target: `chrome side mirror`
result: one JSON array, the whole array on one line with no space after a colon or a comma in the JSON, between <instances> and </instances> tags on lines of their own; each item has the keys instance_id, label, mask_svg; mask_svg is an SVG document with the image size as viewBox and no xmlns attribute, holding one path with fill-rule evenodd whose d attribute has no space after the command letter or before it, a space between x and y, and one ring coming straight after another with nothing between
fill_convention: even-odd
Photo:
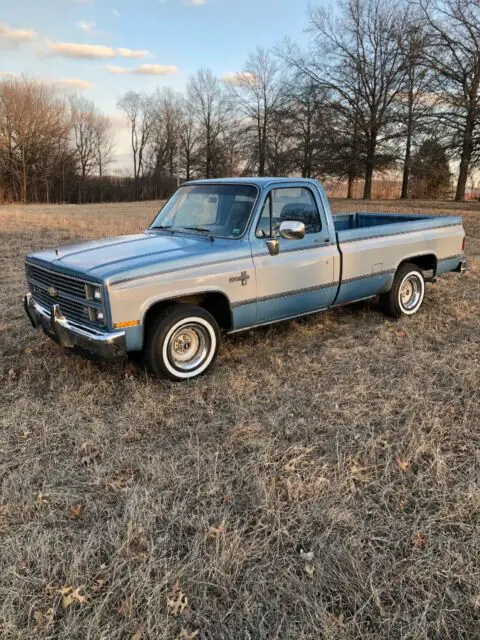
<instances>
[{"instance_id":1,"label":"chrome side mirror","mask_svg":"<svg viewBox=\"0 0 480 640\"><path fill-rule=\"evenodd\" d=\"M289 240L299 240L305 238L305 223L298 221L292 221L286 220L280 223L279 234L282 238Z\"/></svg>"}]
</instances>

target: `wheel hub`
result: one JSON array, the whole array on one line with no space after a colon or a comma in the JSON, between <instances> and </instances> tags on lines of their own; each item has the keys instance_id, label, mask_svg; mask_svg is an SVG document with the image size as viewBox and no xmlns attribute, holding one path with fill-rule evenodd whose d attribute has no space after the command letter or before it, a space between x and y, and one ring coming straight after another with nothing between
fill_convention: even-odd
<instances>
[{"instance_id":1,"label":"wheel hub","mask_svg":"<svg viewBox=\"0 0 480 640\"><path fill-rule=\"evenodd\" d=\"M421 297L422 289L419 278L414 273L404 280L400 289L400 301L403 308L409 311L416 307Z\"/></svg>"},{"instance_id":2,"label":"wheel hub","mask_svg":"<svg viewBox=\"0 0 480 640\"><path fill-rule=\"evenodd\" d=\"M210 345L210 340L207 330L201 325L192 323L181 327L171 336L168 349L170 359L173 365L179 369L188 370L196 368L202 364L208 354Z\"/></svg>"}]
</instances>

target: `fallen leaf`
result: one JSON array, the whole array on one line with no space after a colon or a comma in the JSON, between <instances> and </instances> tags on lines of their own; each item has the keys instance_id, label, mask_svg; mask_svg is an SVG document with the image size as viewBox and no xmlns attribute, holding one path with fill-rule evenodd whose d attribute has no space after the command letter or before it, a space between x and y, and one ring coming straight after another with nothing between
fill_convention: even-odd
<instances>
[{"instance_id":1,"label":"fallen leaf","mask_svg":"<svg viewBox=\"0 0 480 640\"><path fill-rule=\"evenodd\" d=\"M141 640L141 630L136 630L138 631L135 631L131 638L131 640Z\"/></svg>"},{"instance_id":2,"label":"fallen leaf","mask_svg":"<svg viewBox=\"0 0 480 640\"><path fill-rule=\"evenodd\" d=\"M65 610L74 603L84 605L88 603L88 597L79 592L84 588L81 586L76 588L65 586L58 590L58 592L62 597L62 606Z\"/></svg>"},{"instance_id":3,"label":"fallen leaf","mask_svg":"<svg viewBox=\"0 0 480 640\"><path fill-rule=\"evenodd\" d=\"M403 459L397 457L396 460L397 467L402 471L406 471L409 467L410 466L410 462L407 460L401 460Z\"/></svg>"},{"instance_id":4,"label":"fallen leaf","mask_svg":"<svg viewBox=\"0 0 480 640\"><path fill-rule=\"evenodd\" d=\"M178 637L178 640L194 640L198 635L200 630L196 630L190 633L187 629L183 628L182 628Z\"/></svg>"},{"instance_id":5,"label":"fallen leaf","mask_svg":"<svg viewBox=\"0 0 480 640\"><path fill-rule=\"evenodd\" d=\"M122 600L118 609L118 613L123 616L126 617L130 617L133 611L133 598L134 597L130 596Z\"/></svg>"},{"instance_id":6,"label":"fallen leaf","mask_svg":"<svg viewBox=\"0 0 480 640\"><path fill-rule=\"evenodd\" d=\"M49 494L39 492L36 498L36 504L37 508L40 508L48 503Z\"/></svg>"},{"instance_id":7,"label":"fallen leaf","mask_svg":"<svg viewBox=\"0 0 480 640\"><path fill-rule=\"evenodd\" d=\"M50 607L45 611L36 610L33 615L37 627L41 628L45 628L51 625L53 621L54 614L54 610Z\"/></svg>"},{"instance_id":8,"label":"fallen leaf","mask_svg":"<svg viewBox=\"0 0 480 640\"><path fill-rule=\"evenodd\" d=\"M428 538L427 534L424 533L420 531L416 531L412 536L411 540L414 547L418 549L423 549L427 546Z\"/></svg>"},{"instance_id":9,"label":"fallen leaf","mask_svg":"<svg viewBox=\"0 0 480 640\"><path fill-rule=\"evenodd\" d=\"M69 514L70 518L74 520L80 518L83 513L85 509L85 505L83 504L76 504L78 505L73 505L70 507Z\"/></svg>"},{"instance_id":10,"label":"fallen leaf","mask_svg":"<svg viewBox=\"0 0 480 640\"><path fill-rule=\"evenodd\" d=\"M406 337L407 335L406 331L402 329L397 329L393 331L397 337L402 338Z\"/></svg>"},{"instance_id":11,"label":"fallen leaf","mask_svg":"<svg viewBox=\"0 0 480 640\"><path fill-rule=\"evenodd\" d=\"M211 538L216 538L220 537L224 532L225 534L225 528L221 525L218 527L210 527L209 531L208 532L208 537Z\"/></svg>"},{"instance_id":12,"label":"fallen leaf","mask_svg":"<svg viewBox=\"0 0 480 640\"><path fill-rule=\"evenodd\" d=\"M306 563L305 566L305 571L309 577L313 577L314 573L315 573L315 569L314 565L310 563Z\"/></svg>"},{"instance_id":13,"label":"fallen leaf","mask_svg":"<svg viewBox=\"0 0 480 640\"><path fill-rule=\"evenodd\" d=\"M188 600L185 594L180 590L178 580L172 588L172 594L167 597L167 608L172 615L177 615L182 614L188 603Z\"/></svg>"},{"instance_id":14,"label":"fallen leaf","mask_svg":"<svg viewBox=\"0 0 480 640\"><path fill-rule=\"evenodd\" d=\"M306 552L302 549L300 549L300 557L306 562L311 562L314 558L314 552L312 551Z\"/></svg>"}]
</instances>

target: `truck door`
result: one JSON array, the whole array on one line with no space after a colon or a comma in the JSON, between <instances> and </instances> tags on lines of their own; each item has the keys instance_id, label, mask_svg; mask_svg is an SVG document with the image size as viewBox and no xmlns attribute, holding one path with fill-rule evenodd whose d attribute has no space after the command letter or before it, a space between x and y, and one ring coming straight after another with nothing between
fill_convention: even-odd
<instances>
[{"instance_id":1,"label":"truck door","mask_svg":"<svg viewBox=\"0 0 480 640\"><path fill-rule=\"evenodd\" d=\"M332 303L337 290L338 283L335 278L335 258L339 252L335 243L331 241L323 208L320 213L319 204L312 189L304 185L294 186L290 184L286 187L280 186L271 188L264 199L258 219L251 232L252 257L256 268L257 290L257 323L263 323L299 315L327 308ZM277 237L280 246L278 255L271 255L265 242L273 237L281 222L288 220L302 221L305 225L305 238L298 240L289 240Z\"/></svg>"}]
</instances>

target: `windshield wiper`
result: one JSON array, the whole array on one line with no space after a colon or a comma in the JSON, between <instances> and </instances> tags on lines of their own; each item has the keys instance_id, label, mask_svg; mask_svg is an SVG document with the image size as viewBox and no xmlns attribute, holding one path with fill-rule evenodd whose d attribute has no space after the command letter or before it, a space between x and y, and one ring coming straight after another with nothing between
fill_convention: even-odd
<instances>
[{"instance_id":1,"label":"windshield wiper","mask_svg":"<svg viewBox=\"0 0 480 640\"><path fill-rule=\"evenodd\" d=\"M192 231L196 231L209 234L210 236L211 234L211 230L201 227L194 227L186 226L180 228L183 229Z\"/></svg>"}]
</instances>

